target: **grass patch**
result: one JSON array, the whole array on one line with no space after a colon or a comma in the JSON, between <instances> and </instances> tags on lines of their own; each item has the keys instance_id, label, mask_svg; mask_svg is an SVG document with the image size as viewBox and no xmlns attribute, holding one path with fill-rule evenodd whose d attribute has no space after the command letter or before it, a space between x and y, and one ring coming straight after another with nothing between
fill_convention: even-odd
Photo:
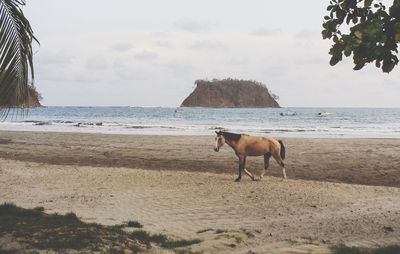
<instances>
[{"instance_id":1,"label":"grass patch","mask_svg":"<svg viewBox=\"0 0 400 254\"><path fill-rule=\"evenodd\" d=\"M121 253L124 249L128 249L135 253L139 253L146 248L145 244L132 237L127 233L118 228L105 226L93 223L87 223L83 222L73 213L68 213L64 215L44 213L42 208L28 209L19 208L13 204L6 203L0 206L0 236L6 235L11 237L12 241L19 242L22 246L26 246L31 249L60 252L67 250L73 250L88 253L93 252L110 253ZM17 253L23 250L6 250L0 249L0 254L5 253Z\"/></svg>"},{"instance_id":2,"label":"grass patch","mask_svg":"<svg viewBox=\"0 0 400 254\"><path fill-rule=\"evenodd\" d=\"M255 236L252 232L246 231L245 233L248 238L254 238Z\"/></svg>"},{"instance_id":3,"label":"grass patch","mask_svg":"<svg viewBox=\"0 0 400 254\"><path fill-rule=\"evenodd\" d=\"M212 228L208 228L206 229L200 230L196 232L197 234L206 233L204 232L214 231Z\"/></svg>"},{"instance_id":4,"label":"grass patch","mask_svg":"<svg viewBox=\"0 0 400 254\"><path fill-rule=\"evenodd\" d=\"M6 250L5 250L0 247L0 254L16 254L17 252L16 251Z\"/></svg>"},{"instance_id":5,"label":"grass patch","mask_svg":"<svg viewBox=\"0 0 400 254\"><path fill-rule=\"evenodd\" d=\"M198 239L188 240L174 240L168 239L168 237L162 234L156 234L152 235L144 231L140 230L138 231L132 232L132 236L136 239L140 240L142 242L146 243L149 247L151 243L154 243L162 247L162 248L171 249L186 247L202 242Z\"/></svg>"},{"instance_id":6,"label":"grass patch","mask_svg":"<svg viewBox=\"0 0 400 254\"><path fill-rule=\"evenodd\" d=\"M45 208L43 207L36 207L34 208L33 209L33 210L41 212L44 212Z\"/></svg>"},{"instance_id":7,"label":"grass patch","mask_svg":"<svg viewBox=\"0 0 400 254\"><path fill-rule=\"evenodd\" d=\"M201 251L192 251L185 249L182 249L178 250L174 250L175 254L203 254L203 252Z\"/></svg>"},{"instance_id":8,"label":"grass patch","mask_svg":"<svg viewBox=\"0 0 400 254\"><path fill-rule=\"evenodd\" d=\"M235 236L234 238L236 243L238 243L238 244L242 242L243 242L243 238L239 236Z\"/></svg>"},{"instance_id":9,"label":"grass patch","mask_svg":"<svg viewBox=\"0 0 400 254\"><path fill-rule=\"evenodd\" d=\"M122 228L127 226L134 227L143 227L140 223L133 221L128 222L128 224L113 226L105 226L93 223L86 223L80 220L76 214L72 213L68 213L64 215L44 213L42 208L29 209L25 209L18 207L13 204L6 203L0 206L0 236L7 236L11 237L12 241L19 242L20 245L39 252L68 252L65 250L72 250L84 253L124 253L125 250L130 250L134 253L143 253L146 249L151 248L151 244L155 244L166 249L171 249L176 252L182 250L182 253L191 253L190 250L178 249L202 242L198 239L188 240L173 240L162 234L150 234L141 230L130 233L123 231ZM18 253L23 250L5 250L0 247L0 254Z\"/></svg>"},{"instance_id":10,"label":"grass patch","mask_svg":"<svg viewBox=\"0 0 400 254\"><path fill-rule=\"evenodd\" d=\"M253 233L250 231L246 229L242 228L241 227L241 231L248 237L246 238L254 238L255 237L254 233Z\"/></svg>"},{"instance_id":11,"label":"grass patch","mask_svg":"<svg viewBox=\"0 0 400 254\"><path fill-rule=\"evenodd\" d=\"M161 247L169 249L172 249L186 247L203 242L199 239L195 239L191 240L178 240L170 241L170 240L165 242L161 244Z\"/></svg>"},{"instance_id":12,"label":"grass patch","mask_svg":"<svg viewBox=\"0 0 400 254\"><path fill-rule=\"evenodd\" d=\"M137 221L128 221L127 223L127 227L136 228L143 228L143 225Z\"/></svg>"},{"instance_id":13,"label":"grass patch","mask_svg":"<svg viewBox=\"0 0 400 254\"><path fill-rule=\"evenodd\" d=\"M218 234L227 233L228 231L229 230L218 229L214 231L216 232L214 233Z\"/></svg>"},{"instance_id":14,"label":"grass patch","mask_svg":"<svg viewBox=\"0 0 400 254\"><path fill-rule=\"evenodd\" d=\"M354 247L348 247L344 245L339 245L341 246L336 246L332 248L332 252L335 254L399 254L400 252L400 245L396 245L381 247L374 249L369 249Z\"/></svg>"}]
</instances>

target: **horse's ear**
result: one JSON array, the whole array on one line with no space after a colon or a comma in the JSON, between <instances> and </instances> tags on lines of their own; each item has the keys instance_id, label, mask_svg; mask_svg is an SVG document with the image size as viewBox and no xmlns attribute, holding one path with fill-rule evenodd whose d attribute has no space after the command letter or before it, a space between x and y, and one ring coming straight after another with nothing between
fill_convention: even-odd
<instances>
[{"instance_id":1,"label":"horse's ear","mask_svg":"<svg viewBox=\"0 0 400 254\"><path fill-rule=\"evenodd\" d=\"M218 135L219 135L219 132L217 131L214 132Z\"/></svg>"}]
</instances>

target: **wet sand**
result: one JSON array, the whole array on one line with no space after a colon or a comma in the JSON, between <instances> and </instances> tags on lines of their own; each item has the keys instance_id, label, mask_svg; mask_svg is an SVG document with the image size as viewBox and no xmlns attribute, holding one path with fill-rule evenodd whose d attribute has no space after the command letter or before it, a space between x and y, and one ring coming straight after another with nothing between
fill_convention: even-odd
<instances>
[{"instance_id":1,"label":"wet sand","mask_svg":"<svg viewBox=\"0 0 400 254\"><path fill-rule=\"evenodd\" d=\"M226 173L231 174L233 179L237 174L238 169L237 158L230 147L226 146L222 147L219 153L213 152L214 136L154 136L60 133L20 132L10 132L0 131L0 158L59 165L136 168L156 170L165 170L199 172ZM387 186L400 187L400 139L324 139L282 138L287 150L287 157L285 161L288 177L292 179L299 179ZM263 167L263 157L248 157L247 162L247 169L258 174ZM266 175L281 176L281 171L277 164L271 159L270 168Z\"/></svg>"}]
</instances>

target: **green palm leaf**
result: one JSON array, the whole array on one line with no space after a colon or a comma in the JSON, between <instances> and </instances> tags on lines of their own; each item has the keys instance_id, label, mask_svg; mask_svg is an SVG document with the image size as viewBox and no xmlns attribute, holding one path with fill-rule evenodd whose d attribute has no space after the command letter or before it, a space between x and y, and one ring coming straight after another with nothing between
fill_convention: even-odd
<instances>
[{"instance_id":1,"label":"green palm leaf","mask_svg":"<svg viewBox=\"0 0 400 254\"><path fill-rule=\"evenodd\" d=\"M33 85L34 77L32 44L33 39L38 42L34 36L29 22L25 17L21 8L25 4L25 0L0 0L0 108L26 107L29 103L31 91L35 91Z\"/></svg>"}]
</instances>

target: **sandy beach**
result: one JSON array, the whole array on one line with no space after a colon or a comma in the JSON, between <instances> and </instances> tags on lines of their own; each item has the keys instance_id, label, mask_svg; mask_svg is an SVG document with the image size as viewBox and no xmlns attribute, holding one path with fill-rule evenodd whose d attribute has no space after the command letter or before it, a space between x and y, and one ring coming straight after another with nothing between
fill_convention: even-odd
<instances>
[{"instance_id":1,"label":"sandy beach","mask_svg":"<svg viewBox=\"0 0 400 254\"><path fill-rule=\"evenodd\" d=\"M288 253L329 253L329 246L343 244L354 246L369 247L400 242L400 155L400 139L322 139L282 138L288 150L286 160L288 180L281 180L281 171L275 162L271 162L267 177L256 183L245 177L240 184L233 182L237 174L237 160L229 146L223 147L219 153L213 152L214 136L146 136L63 133L9 132L1 131L0 136L0 202L12 202L27 209L42 205L48 213L64 213L72 211L85 221L111 225L130 220L137 220L143 224L145 230L155 233L159 232L187 239L199 239L203 241L191 247L193 251L202 251L206 253ZM262 158L248 158L248 169L257 174L262 167Z\"/></svg>"}]
</instances>

